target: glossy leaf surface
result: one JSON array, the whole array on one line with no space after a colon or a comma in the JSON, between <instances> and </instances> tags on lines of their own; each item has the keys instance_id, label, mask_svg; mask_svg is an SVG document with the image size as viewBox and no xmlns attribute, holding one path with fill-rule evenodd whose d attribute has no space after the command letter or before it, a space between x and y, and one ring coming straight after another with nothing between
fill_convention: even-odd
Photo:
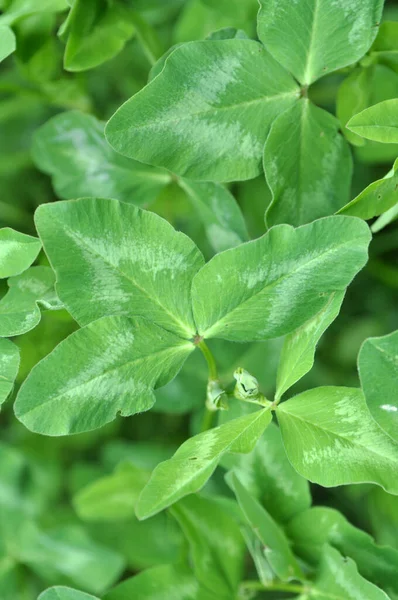
<instances>
[{"instance_id":1,"label":"glossy leaf surface","mask_svg":"<svg viewBox=\"0 0 398 600\"><path fill-rule=\"evenodd\" d=\"M0 278L4 278L18 275L29 267L33 263L41 249L41 243L39 239L19 232L9 228L4 228L0 230Z\"/></svg>"},{"instance_id":2,"label":"glossy leaf surface","mask_svg":"<svg viewBox=\"0 0 398 600\"><path fill-rule=\"evenodd\" d=\"M348 129L367 139L385 143L398 143L398 99L392 99L379 103L364 110L351 118L347 125Z\"/></svg>"}]
</instances>

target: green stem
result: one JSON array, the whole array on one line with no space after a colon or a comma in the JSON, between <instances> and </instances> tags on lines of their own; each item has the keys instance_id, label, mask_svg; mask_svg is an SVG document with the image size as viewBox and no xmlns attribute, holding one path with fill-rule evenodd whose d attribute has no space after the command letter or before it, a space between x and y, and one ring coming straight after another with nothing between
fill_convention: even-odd
<instances>
[{"instance_id":1,"label":"green stem","mask_svg":"<svg viewBox=\"0 0 398 600\"><path fill-rule=\"evenodd\" d=\"M208 366L209 376L209 381L217 381L218 379L217 368L215 360L213 355L203 339L198 345L198 346L205 358Z\"/></svg>"},{"instance_id":2,"label":"green stem","mask_svg":"<svg viewBox=\"0 0 398 600\"><path fill-rule=\"evenodd\" d=\"M308 590L305 586L289 584L279 583L272 583L268 585L265 585L259 581L245 581L247 582L242 582L241 587L242 589L256 591L265 591L263 592L271 591L290 592L300 594L308 592Z\"/></svg>"},{"instance_id":3,"label":"green stem","mask_svg":"<svg viewBox=\"0 0 398 600\"><path fill-rule=\"evenodd\" d=\"M200 431L203 432L208 430L212 428L215 414L216 414L216 411L210 411L206 406L204 412Z\"/></svg>"}]
</instances>

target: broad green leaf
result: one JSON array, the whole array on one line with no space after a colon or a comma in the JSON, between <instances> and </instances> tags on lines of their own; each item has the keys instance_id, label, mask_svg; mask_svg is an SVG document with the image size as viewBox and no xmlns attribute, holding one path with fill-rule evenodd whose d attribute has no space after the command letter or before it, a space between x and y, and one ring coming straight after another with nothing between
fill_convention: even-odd
<instances>
[{"instance_id":1,"label":"broad green leaf","mask_svg":"<svg viewBox=\"0 0 398 600\"><path fill-rule=\"evenodd\" d=\"M379 103L364 110L351 118L347 124L347 128L361 136L368 139L384 143L398 143L398 99L390 99Z\"/></svg>"},{"instance_id":2,"label":"broad green leaf","mask_svg":"<svg viewBox=\"0 0 398 600\"><path fill-rule=\"evenodd\" d=\"M389 600L387 595L381 590L359 575L357 568L354 562L351 558L341 556L338 551L331 547L326 545L323 549L321 565L312 590L307 594L300 596L299 600L311 600L314 596L319 600Z\"/></svg>"},{"instance_id":3,"label":"broad green leaf","mask_svg":"<svg viewBox=\"0 0 398 600\"><path fill-rule=\"evenodd\" d=\"M216 468L223 454L227 452L248 453L253 449L257 441L272 419L271 411L267 408L228 422L222 425L199 434L185 441L172 458L159 464L153 472L151 478L141 494L136 507L136 513L139 519L145 519L169 506L186 495L196 492L205 484Z\"/></svg>"},{"instance_id":4,"label":"broad green leaf","mask_svg":"<svg viewBox=\"0 0 398 600\"><path fill-rule=\"evenodd\" d=\"M295 471L288 460L283 445L280 430L274 423L270 423L251 453L244 455L226 455L223 461L223 465L231 469L226 476L228 483L232 485L232 478L234 473L253 498L257 499L266 509L273 518L282 523L289 521L294 515L309 508L311 504L311 497L308 482Z\"/></svg>"},{"instance_id":5,"label":"broad green leaf","mask_svg":"<svg viewBox=\"0 0 398 600\"><path fill-rule=\"evenodd\" d=\"M373 417L382 428L386 432L394 439L398 441L398 331L386 336L367 339L362 346L358 356L358 368L362 387L368 407Z\"/></svg>"},{"instance_id":6,"label":"broad green leaf","mask_svg":"<svg viewBox=\"0 0 398 600\"><path fill-rule=\"evenodd\" d=\"M105 131L107 139L118 152L142 162L165 167L182 176L205 181L225 181L249 179L260 173L262 151L268 128L275 117L297 100L297 85L293 79L256 41L235 39L230 40L194 42L177 47L168 58L161 73L142 90L122 106L109 121Z\"/></svg>"},{"instance_id":7,"label":"broad green leaf","mask_svg":"<svg viewBox=\"0 0 398 600\"><path fill-rule=\"evenodd\" d=\"M41 244L40 240L29 235L23 234L10 228L2 228L0 231L0 278L5 278L18 275L27 269L34 261L39 253L41 248Z\"/></svg>"},{"instance_id":8,"label":"broad green leaf","mask_svg":"<svg viewBox=\"0 0 398 600\"><path fill-rule=\"evenodd\" d=\"M313 367L316 347L319 340L325 331L338 316L344 298L345 292L336 292L330 296L329 301L323 309L311 319L295 331L290 334L285 338L280 359L277 376L277 387L275 397L278 401L283 394L308 372Z\"/></svg>"},{"instance_id":9,"label":"broad green leaf","mask_svg":"<svg viewBox=\"0 0 398 600\"><path fill-rule=\"evenodd\" d=\"M123 600L136 598L140 600L180 600L216 600L217 596L209 595L200 589L200 585L196 580L193 575L186 567L177 565L162 565L142 572L135 576L127 579L111 590L103 597L103 600Z\"/></svg>"},{"instance_id":10,"label":"broad green leaf","mask_svg":"<svg viewBox=\"0 0 398 600\"><path fill-rule=\"evenodd\" d=\"M396 575L398 571L398 550L385 546L378 546L368 534L350 524L341 513L333 509L325 507L315 507L295 516L287 526L287 533L294 545L294 550L300 557L311 565L318 565L324 544L327 543L334 547L345 556L351 557L355 562L361 575L383 589L389 594L398 594L398 581Z\"/></svg>"},{"instance_id":11,"label":"broad green leaf","mask_svg":"<svg viewBox=\"0 0 398 600\"><path fill-rule=\"evenodd\" d=\"M77 493L73 499L73 505L80 519L91 521L98 521L121 520L134 516L134 510L136 502L141 491L149 478L149 474L130 463L126 462L120 465L116 470L114 474L101 478L85 487Z\"/></svg>"},{"instance_id":12,"label":"broad green leaf","mask_svg":"<svg viewBox=\"0 0 398 600\"><path fill-rule=\"evenodd\" d=\"M66 0L12 0L7 6L6 12L0 16L0 26L7 25L11 25L15 23L20 19L38 13L54 13L66 10L68 7Z\"/></svg>"},{"instance_id":13,"label":"broad green leaf","mask_svg":"<svg viewBox=\"0 0 398 600\"><path fill-rule=\"evenodd\" d=\"M35 132L32 150L34 160L38 168L52 176L54 187L58 196L65 199L92 196L108 197L141 206L153 202L164 187L171 182L171 175L164 171L123 157L112 149L106 141L104 135L104 125L92 116L74 111L56 115Z\"/></svg>"},{"instance_id":14,"label":"broad green leaf","mask_svg":"<svg viewBox=\"0 0 398 600\"><path fill-rule=\"evenodd\" d=\"M287 455L294 468L303 476L311 481L326 487L355 483L371 482L381 486L390 493L398 494L398 481L395 475L398 465L398 444L382 431L369 412L361 389L338 387L321 387L303 393L279 405L276 410Z\"/></svg>"},{"instance_id":15,"label":"broad green leaf","mask_svg":"<svg viewBox=\"0 0 398 600\"><path fill-rule=\"evenodd\" d=\"M380 231L398 218L398 203L392 207L384 213L372 224L371 229L372 233L376 233Z\"/></svg>"},{"instance_id":16,"label":"broad green leaf","mask_svg":"<svg viewBox=\"0 0 398 600\"><path fill-rule=\"evenodd\" d=\"M20 360L19 348L9 340L5 339L0 339L0 405L6 400L13 388L15 379L18 373Z\"/></svg>"},{"instance_id":17,"label":"broad green leaf","mask_svg":"<svg viewBox=\"0 0 398 600\"><path fill-rule=\"evenodd\" d=\"M277 118L272 125L264 147L264 168L267 181L273 196L272 201L266 213L266 220L269 225L287 223L297 226L334 213L349 200L352 169L352 162L349 146L339 131L339 122L329 113L315 106L307 99L302 99Z\"/></svg>"},{"instance_id":18,"label":"broad green leaf","mask_svg":"<svg viewBox=\"0 0 398 600\"><path fill-rule=\"evenodd\" d=\"M53 310L61 308L59 301L56 296L54 290L55 277L53 271L48 267L39 266L32 267L19 275L8 279L9 290L0 302L0 337L9 337L23 334L31 330L40 322L41 316L39 305L46 309Z\"/></svg>"},{"instance_id":19,"label":"broad green leaf","mask_svg":"<svg viewBox=\"0 0 398 600\"><path fill-rule=\"evenodd\" d=\"M316 80L331 72L356 62L366 53L376 36L382 13L384 0L338 0L334 2L327 0L298 0L293 3L289 0L260 0L260 10L258 18L258 35L268 51L304 85L308 86Z\"/></svg>"},{"instance_id":20,"label":"broad green leaf","mask_svg":"<svg viewBox=\"0 0 398 600\"><path fill-rule=\"evenodd\" d=\"M0 62L2 61L15 51L16 47L16 40L15 35L11 29L6 26L0 26Z\"/></svg>"},{"instance_id":21,"label":"broad green leaf","mask_svg":"<svg viewBox=\"0 0 398 600\"><path fill-rule=\"evenodd\" d=\"M283 531L272 518L263 506L254 498L249 493L236 476L233 476L233 487L240 506L249 524L266 549L265 554L271 567L277 576L283 581L287 581L291 579L300 579L302 576L301 570L289 546L289 543Z\"/></svg>"},{"instance_id":22,"label":"broad green leaf","mask_svg":"<svg viewBox=\"0 0 398 600\"><path fill-rule=\"evenodd\" d=\"M120 51L128 39L132 37L135 28L128 7L114 0L75 0L72 7L66 23L63 27L62 36L67 36L64 63L65 69L71 71L80 71L93 68L110 59Z\"/></svg>"},{"instance_id":23,"label":"broad green leaf","mask_svg":"<svg viewBox=\"0 0 398 600\"><path fill-rule=\"evenodd\" d=\"M36 225L46 252L57 276L57 290L67 309L81 326L107 315L142 316L184 337L190 337L195 334L190 298L192 278L203 264L203 257L192 241L183 234L175 231L170 224L155 214L143 211L133 206L114 200L94 198L86 198L80 200L54 203L40 206L36 212Z\"/></svg>"},{"instance_id":24,"label":"broad green leaf","mask_svg":"<svg viewBox=\"0 0 398 600\"><path fill-rule=\"evenodd\" d=\"M382 179L374 181L369 185L355 198L345 206L338 211L338 214L357 216L365 220L367 220L386 212L395 206L398 202L398 158L394 164L393 169Z\"/></svg>"},{"instance_id":25,"label":"broad green leaf","mask_svg":"<svg viewBox=\"0 0 398 600\"><path fill-rule=\"evenodd\" d=\"M287 225L276 226L260 238L217 255L201 269L194 279L192 291L194 315L199 334L205 337L219 337L233 341L253 341L276 337L289 333L309 320L327 305L331 293L344 290L366 262L370 233L366 224L362 220L346 217L331 216L296 229Z\"/></svg>"},{"instance_id":26,"label":"broad green leaf","mask_svg":"<svg viewBox=\"0 0 398 600\"><path fill-rule=\"evenodd\" d=\"M245 544L238 524L230 514L226 513L224 508L211 498L205 498L195 495L191 495L175 504L172 508L172 513L180 525L190 545L194 573L196 578L202 586L215 594L217 598L229 599L235 597L239 583L243 574L243 560L245 552Z\"/></svg>"},{"instance_id":27,"label":"broad green leaf","mask_svg":"<svg viewBox=\"0 0 398 600\"><path fill-rule=\"evenodd\" d=\"M99 600L93 596L80 591L74 590L74 589L62 586L55 586L44 591L38 598L38 600Z\"/></svg>"},{"instance_id":28,"label":"broad green leaf","mask_svg":"<svg viewBox=\"0 0 398 600\"><path fill-rule=\"evenodd\" d=\"M373 69L371 68L357 68L349 76L344 79L338 89L336 104L336 114L341 123L343 132L348 141L355 146L363 146L367 142L360 136L347 129L346 124L352 116L365 109L372 103L370 99Z\"/></svg>"},{"instance_id":29,"label":"broad green leaf","mask_svg":"<svg viewBox=\"0 0 398 600\"><path fill-rule=\"evenodd\" d=\"M220 252L229 248L234 247L248 240L248 235L242 214L236 201L232 194L224 187L220 184L208 182L196 182L186 179L180 178L179 184L185 192L199 218L202 222L207 236L212 247L216 252Z\"/></svg>"},{"instance_id":30,"label":"broad green leaf","mask_svg":"<svg viewBox=\"0 0 398 600\"><path fill-rule=\"evenodd\" d=\"M35 432L53 436L73 434L98 428L113 420L117 415L128 416L150 409L155 401L153 388L164 385L176 375L188 355L194 348L193 344L182 339L145 319L132 319L124 317L104 317L75 332L58 345L50 354L36 365L20 389L15 405L15 414L27 428Z\"/></svg>"}]
</instances>

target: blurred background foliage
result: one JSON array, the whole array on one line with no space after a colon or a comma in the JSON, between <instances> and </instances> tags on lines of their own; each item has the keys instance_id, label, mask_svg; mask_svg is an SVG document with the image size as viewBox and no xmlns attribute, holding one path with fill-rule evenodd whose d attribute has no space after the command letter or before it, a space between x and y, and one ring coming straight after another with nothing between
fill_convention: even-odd
<instances>
[{"instance_id":1,"label":"blurred background foliage","mask_svg":"<svg viewBox=\"0 0 398 600\"><path fill-rule=\"evenodd\" d=\"M14 419L11 396L1 411L0 474L0 595L2 600L32 600L48 585L65 583L94 594L101 594L124 574L180 559L186 552L186 543L177 522L166 512L140 524L132 514L121 520L89 520L72 502L79 490L100 477L111 473L124 460L147 472L170 455L198 427L204 402L207 372L203 357L195 352L174 381L157 392L158 400L153 411L127 419L120 419L96 432L64 438L50 438L32 434ZM48 173L54 174L57 148L48 146L51 157L43 157L34 133L51 118L71 109L105 122L121 104L145 85L156 60L177 43L206 38L213 32L226 27L238 28L254 39L257 0L119 0L120 19L129 4L134 8L135 23L120 32L116 45L105 49L99 65L94 63L101 36L86 36L86 46L79 47L76 31L81 21L68 12L68 2L39 2L31 0L0 0L0 25L12 25L18 49L0 65L0 224L34 235L33 213L37 205L69 196L77 182L69 182L67 172L52 180ZM359 347L367 337L384 335L398 328L398 221L393 222L376 234L371 246L370 262L349 288L340 315L321 340L313 369L291 390L290 395L320 385L358 386L356 363ZM309 90L312 101L344 119L350 110L351 92L359 80L369 105L398 95L398 65L372 60L371 53L355 67L322 78ZM372 533L378 542L398 548L398 499L373 486L353 486L327 490L312 485L314 503L337 507L355 524ZM139 204L167 218L177 228L191 236L209 259L214 253L186 191L170 174L148 189L137 184L134 173L120 175L131 179L118 193L143 194ZM209 343L219 362L222 379L229 384L236 366L245 367L258 378L265 396L272 397L281 340L241 345L215 340ZM42 321L34 330L14 340L21 350L21 363L16 390L32 367L78 326L65 311L44 311ZM386 175L398 155L398 146L367 142L353 147L354 169L351 195L352 199L371 182ZM228 185L241 208L251 239L265 233L264 213L272 197L263 176L253 180ZM101 159L77 136L65 157L71 179L84 158L96 160L101 171ZM225 484L221 466L206 488L206 493L233 496ZM398 2L386 3L385 20L398 21ZM98 2L102 30L106 37L108 1ZM82 170L82 194L99 195ZM119 168L130 169L119 156ZM39 4L48 4L51 9L39 11ZM6 293L6 283L1 282L0 294ZM37 262L46 264L43 253Z\"/></svg>"}]
</instances>

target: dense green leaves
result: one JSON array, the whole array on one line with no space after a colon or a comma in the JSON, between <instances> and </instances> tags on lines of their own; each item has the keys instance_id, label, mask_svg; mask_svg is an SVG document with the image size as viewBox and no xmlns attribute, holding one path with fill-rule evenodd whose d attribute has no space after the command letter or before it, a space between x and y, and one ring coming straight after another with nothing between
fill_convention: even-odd
<instances>
[{"instance_id":1,"label":"dense green leaves","mask_svg":"<svg viewBox=\"0 0 398 600\"><path fill-rule=\"evenodd\" d=\"M0 302L0 337L9 337L23 334L34 328L40 322L41 316L39 305L49 310L61 308L59 301L54 291L55 276L52 270L48 267L37 266L31 268L19 275L8 279L9 290Z\"/></svg>"},{"instance_id":2,"label":"dense green leaves","mask_svg":"<svg viewBox=\"0 0 398 600\"><path fill-rule=\"evenodd\" d=\"M65 10L68 6L67 0L12 0L5 5L7 9L4 14L0 15L0 26L14 24L24 17L32 16L38 13L42 13L42 18L45 16L43 13L53 13Z\"/></svg>"},{"instance_id":3,"label":"dense green leaves","mask_svg":"<svg viewBox=\"0 0 398 600\"><path fill-rule=\"evenodd\" d=\"M12 390L19 368L20 358L18 347L10 341L6 339L0 339L0 405L5 401Z\"/></svg>"},{"instance_id":4,"label":"dense green leaves","mask_svg":"<svg viewBox=\"0 0 398 600\"><path fill-rule=\"evenodd\" d=\"M37 238L21 233L9 228L4 228L0 230L0 278L4 278L18 275L27 269L35 260L41 248L41 242Z\"/></svg>"},{"instance_id":5,"label":"dense green leaves","mask_svg":"<svg viewBox=\"0 0 398 600\"><path fill-rule=\"evenodd\" d=\"M57 275L57 291L69 312L82 326L106 315L121 315L142 316L184 337L191 337L195 332L190 299L191 279L203 264L203 258L193 242L182 233L178 233L165 221L153 213L145 212L131 205L108 199L88 198L79 200L40 206L36 213L36 225L46 252Z\"/></svg>"},{"instance_id":6,"label":"dense green leaves","mask_svg":"<svg viewBox=\"0 0 398 600\"><path fill-rule=\"evenodd\" d=\"M0 28L0 62L3 60L13 52L15 51L16 45L16 39L14 34L10 27L2 26Z\"/></svg>"},{"instance_id":7,"label":"dense green leaves","mask_svg":"<svg viewBox=\"0 0 398 600\"><path fill-rule=\"evenodd\" d=\"M58 114L35 132L33 147L33 156L38 168L52 176L55 189L59 196L64 199L91 196L108 197L138 205L145 205L154 201L163 188L171 181L171 175L165 171L130 160L115 152L106 141L103 133L104 125L92 116L75 111Z\"/></svg>"},{"instance_id":8,"label":"dense green leaves","mask_svg":"<svg viewBox=\"0 0 398 600\"><path fill-rule=\"evenodd\" d=\"M261 340L279 336L290 332L311 318L328 303L330 293L343 290L366 262L367 248L370 238L368 227L362 221L338 217L328 217L297 229L284 225L274 227L263 237L217 255L198 273L193 282L193 309L199 333L205 337L219 337L235 341Z\"/></svg>"},{"instance_id":9,"label":"dense green leaves","mask_svg":"<svg viewBox=\"0 0 398 600\"><path fill-rule=\"evenodd\" d=\"M297 97L297 85L291 76L255 41L234 39L230 40L195 42L178 47L169 57L162 72L135 96L125 103L110 120L106 128L107 139L118 152L143 162L168 168L180 175L200 180L223 181L249 179L260 173L262 151L268 128L275 117L293 104Z\"/></svg>"},{"instance_id":10,"label":"dense green leaves","mask_svg":"<svg viewBox=\"0 0 398 600\"><path fill-rule=\"evenodd\" d=\"M347 0L332 2L328 0L299 0L293 3L288 0L260 0L261 7L258 19L258 36L269 52L295 76L300 83L307 86L328 73L356 62L366 53L375 38L381 19L383 0Z\"/></svg>"},{"instance_id":11,"label":"dense green leaves","mask_svg":"<svg viewBox=\"0 0 398 600\"><path fill-rule=\"evenodd\" d=\"M382 431L369 413L361 390L352 388L322 387L305 392L278 406L277 413L285 447L290 461L299 473L310 480L326 487L352 483L371 482L379 485L391 493L398 494L398 483L395 475L398 463L398 445Z\"/></svg>"},{"instance_id":12,"label":"dense green leaves","mask_svg":"<svg viewBox=\"0 0 398 600\"><path fill-rule=\"evenodd\" d=\"M284 393L295 383L305 375L313 367L316 346L321 336L338 315L344 298L344 292L339 292L331 295L329 301L323 309L311 319L295 331L286 337L283 345L277 375L277 387L275 397L278 401Z\"/></svg>"},{"instance_id":13,"label":"dense green leaves","mask_svg":"<svg viewBox=\"0 0 398 600\"><path fill-rule=\"evenodd\" d=\"M94 596L69 588L62 586L56 586L45 591L39 596L38 600L97 600Z\"/></svg>"},{"instance_id":14,"label":"dense green leaves","mask_svg":"<svg viewBox=\"0 0 398 600\"><path fill-rule=\"evenodd\" d=\"M300 578L302 574L299 566L290 548L289 543L282 529L275 522L263 506L254 498L249 493L236 476L233 476L233 485L236 496L243 513L251 527L266 549L265 554L271 567L277 576L284 581L292 579Z\"/></svg>"},{"instance_id":15,"label":"dense green leaves","mask_svg":"<svg viewBox=\"0 0 398 600\"><path fill-rule=\"evenodd\" d=\"M398 143L398 99L392 99L379 103L364 110L351 118L347 125L348 129L367 139L385 143Z\"/></svg>"},{"instance_id":16,"label":"dense green leaves","mask_svg":"<svg viewBox=\"0 0 398 600\"><path fill-rule=\"evenodd\" d=\"M349 196L352 168L350 151L347 143L338 131L339 123L334 117L325 111L316 107L308 99L304 98L274 120L264 148L264 168L268 184L274 196L266 214L267 224L287 223L297 226L334 213L348 200Z\"/></svg>"},{"instance_id":17,"label":"dense green leaves","mask_svg":"<svg viewBox=\"0 0 398 600\"><path fill-rule=\"evenodd\" d=\"M186 495L196 492L204 485L214 471L223 454L227 452L235 452L248 453L253 449L257 441L271 420L271 412L268 408L230 421L216 428L211 429L188 439L169 460L159 464L153 472L150 480L140 496L136 509L137 516L142 519L146 518L162 510Z\"/></svg>"},{"instance_id":18,"label":"dense green leaves","mask_svg":"<svg viewBox=\"0 0 398 600\"><path fill-rule=\"evenodd\" d=\"M19 392L15 406L15 415L32 431L52 435L64 435L86 431L100 427L114 419L116 415L127 416L150 409L156 400L152 388L165 384L175 376L194 346L190 343L144 319L131 319L124 317L104 317L75 332L57 346L55 350L34 368Z\"/></svg>"},{"instance_id":19,"label":"dense green leaves","mask_svg":"<svg viewBox=\"0 0 398 600\"><path fill-rule=\"evenodd\" d=\"M367 404L372 415L381 427L392 437L398 441L398 331L386 336L366 340L361 349L358 358L358 365L361 382Z\"/></svg>"}]
</instances>

